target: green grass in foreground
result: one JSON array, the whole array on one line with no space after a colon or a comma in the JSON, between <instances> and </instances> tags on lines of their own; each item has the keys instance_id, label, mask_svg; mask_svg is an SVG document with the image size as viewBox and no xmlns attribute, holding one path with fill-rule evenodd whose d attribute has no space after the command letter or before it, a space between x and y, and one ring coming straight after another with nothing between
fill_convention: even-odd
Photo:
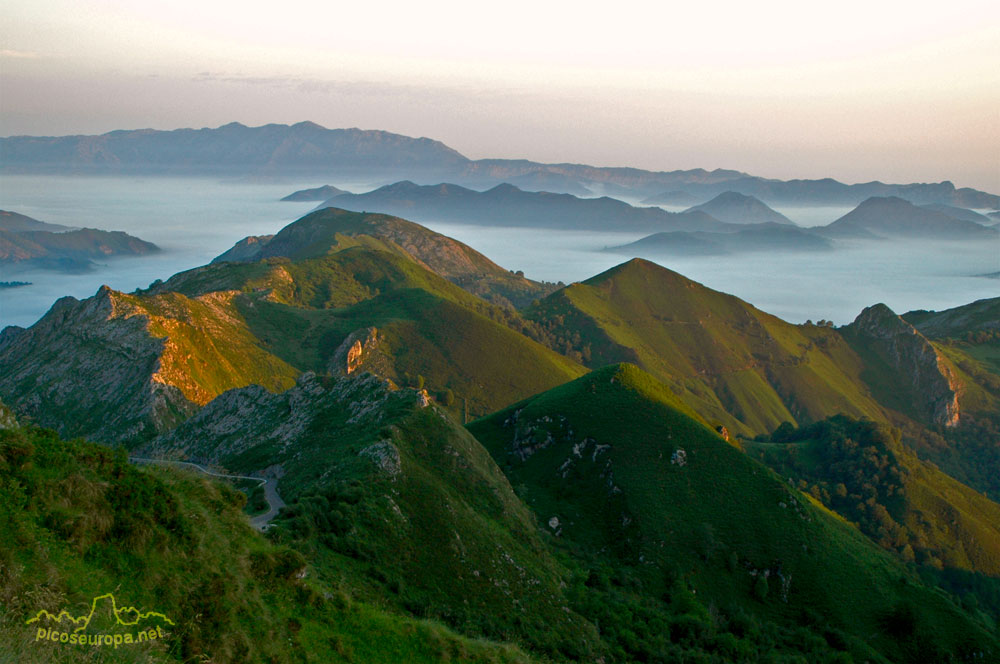
<instances>
[{"instance_id":1,"label":"green grass in foreground","mask_svg":"<svg viewBox=\"0 0 1000 664\"><path fill-rule=\"evenodd\" d=\"M318 584L302 556L288 547L271 544L250 528L241 511L245 497L227 486L184 471L133 467L122 452L80 441L64 441L48 430L28 428L0 431L0 567L0 662L164 662L181 661L252 662L466 662L519 663L531 660L516 648L460 637L439 624L395 615L350 598L349 590ZM112 591L121 602L163 613L175 623L168 638L144 646L78 649L34 642L35 633L23 622L41 609L79 611L98 596Z\"/></svg>"}]
</instances>

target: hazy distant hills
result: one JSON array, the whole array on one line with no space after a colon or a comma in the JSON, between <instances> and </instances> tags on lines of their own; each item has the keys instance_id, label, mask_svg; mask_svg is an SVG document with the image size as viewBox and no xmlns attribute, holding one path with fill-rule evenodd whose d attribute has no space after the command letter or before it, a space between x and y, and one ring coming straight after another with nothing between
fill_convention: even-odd
<instances>
[{"instance_id":1,"label":"hazy distant hills","mask_svg":"<svg viewBox=\"0 0 1000 664\"><path fill-rule=\"evenodd\" d=\"M721 221L736 224L762 224L771 223L775 224L796 225L790 219L772 209L753 196L749 196L731 191L727 191L717 196L708 202L689 208L688 212L699 211L704 212Z\"/></svg>"},{"instance_id":2,"label":"hazy distant hills","mask_svg":"<svg viewBox=\"0 0 1000 664\"><path fill-rule=\"evenodd\" d=\"M527 160L483 159L469 162L456 175L456 180L464 184L481 188L500 182L514 183L526 189L532 189L539 185L546 185L540 189L561 193L576 193L581 186L592 192L613 196L635 196L652 194L672 185L679 189L689 186L721 185L731 180L749 176L738 171L721 169L710 171L698 168L688 170L654 171L625 167L600 167L578 164L544 164Z\"/></svg>"},{"instance_id":3,"label":"hazy distant hills","mask_svg":"<svg viewBox=\"0 0 1000 664\"><path fill-rule=\"evenodd\" d=\"M107 231L87 228L79 229L39 221L15 212L0 211L0 266L23 268L36 268L75 272L90 269L93 260L126 255L142 255L159 251L156 245L119 231Z\"/></svg>"},{"instance_id":4,"label":"hazy distant hills","mask_svg":"<svg viewBox=\"0 0 1000 664\"><path fill-rule=\"evenodd\" d=\"M845 235L858 231L888 237L902 237L957 240L979 238L997 240L1000 236L995 229L988 228L976 222L958 218L937 210L920 207L898 197L874 197L865 201L852 211L826 227L831 233Z\"/></svg>"},{"instance_id":5,"label":"hazy distant hills","mask_svg":"<svg viewBox=\"0 0 1000 664\"><path fill-rule=\"evenodd\" d=\"M647 204L691 205L709 200L724 192L737 192L771 204L814 206L827 205L855 205L872 196L897 196L918 204L934 203L980 209L1000 207L1000 196L966 188L957 188L950 182L906 184L867 183L850 185L832 179L783 181L758 177L730 169L653 171L634 168L600 167L578 164L545 164L526 160L470 159L438 141L427 138L414 138L383 131L352 129L327 129L309 121L293 125L271 124L254 128L234 122L217 128L159 130L120 130L97 136L32 137L22 136L0 138L0 173L57 174L61 173L262 176L359 174L388 181L403 178L425 183L446 180L482 189L507 181L524 189L583 195L607 195L643 201Z\"/></svg>"},{"instance_id":6,"label":"hazy distant hills","mask_svg":"<svg viewBox=\"0 0 1000 664\"><path fill-rule=\"evenodd\" d=\"M634 242L608 249L612 253L636 256L658 256L725 255L754 251L824 251L834 249L838 240L928 239L953 241L985 239L1000 239L996 230L971 220L977 217L989 221L986 217L964 209L947 206L916 206L900 198L874 198L864 201L854 210L826 227L800 228L756 199L728 192L687 212L705 212L729 222L727 228L695 231L670 231L655 233ZM776 217L785 219L785 223L737 221L741 219L764 219Z\"/></svg>"},{"instance_id":7,"label":"hazy distant hills","mask_svg":"<svg viewBox=\"0 0 1000 664\"><path fill-rule=\"evenodd\" d=\"M628 244L607 250L624 255L724 255L752 251L830 251L835 247L832 241L809 230L776 223L753 224L733 232L692 232L678 231L657 233Z\"/></svg>"},{"instance_id":8,"label":"hazy distant hills","mask_svg":"<svg viewBox=\"0 0 1000 664\"><path fill-rule=\"evenodd\" d=\"M301 190L295 192L281 199L283 201L293 202L316 201L323 201L338 195L348 192L331 185L325 185L320 187Z\"/></svg>"},{"instance_id":9,"label":"hazy distant hills","mask_svg":"<svg viewBox=\"0 0 1000 664\"><path fill-rule=\"evenodd\" d=\"M783 181L750 176L708 184L692 183L679 187L673 186L659 194L652 194L642 202L649 204L675 205L679 190L701 200L707 200L726 191L732 191L757 198L770 204L781 204L791 206L832 206L855 205L871 197L897 196L917 204L939 203L966 208L994 208L1000 206L1000 196L968 188L957 188L949 181L937 183L891 184L876 182L849 185L829 178L818 180L795 180Z\"/></svg>"},{"instance_id":10,"label":"hazy distant hills","mask_svg":"<svg viewBox=\"0 0 1000 664\"><path fill-rule=\"evenodd\" d=\"M571 195L524 191L510 184L502 184L483 192L452 184L418 185L409 181L403 181L363 194L346 194L334 197L321 205L359 211L375 211L401 216L418 221L443 221L511 227L569 228L579 230L620 230L643 231L686 230L729 230L733 227L702 212L671 213L655 207L639 208L613 198L580 198Z\"/></svg>"},{"instance_id":11,"label":"hazy distant hills","mask_svg":"<svg viewBox=\"0 0 1000 664\"><path fill-rule=\"evenodd\" d=\"M5 210L0 210L0 230L13 232L36 231L62 232L72 230L72 227L40 221L19 213Z\"/></svg>"},{"instance_id":12,"label":"hazy distant hills","mask_svg":"<svg viewBox=\"0 0 1000 664\"><path fill-rule=\"evenodd\" d=\"M442 143L426 138L412 138L387 132L355 129L327 129L309 121L291 125L272 124L251 128L236 122L213 129L199 129L114 131L98 136L36 137L19 136L0 139L3 173L90 173L191 175L210 174L240 175L255 174L282 175L325 172L384 171L415 169L422 171L453 170L469 160Z\"/></svg>"},{"instance_id":13,"label":"hazy distant hills","mask_svg":"<svg viewBox=\"0 0 1000 664\"><path fill-rule=\"evenodd\" d=\"M984 225L990 225L995 222L990 217L965 208L942 204L933 203L919 206L929 210L940 212L954 218L977 223Z\"/></svg>"}]
</instances>

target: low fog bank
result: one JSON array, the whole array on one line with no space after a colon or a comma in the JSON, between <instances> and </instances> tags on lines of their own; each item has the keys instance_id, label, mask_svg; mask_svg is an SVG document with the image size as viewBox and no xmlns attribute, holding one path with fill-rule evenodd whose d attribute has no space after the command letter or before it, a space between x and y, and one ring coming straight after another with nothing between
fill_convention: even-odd
<instances>
[{"instance_id":1,"label":"low fog bank","mask_svg":"<svg viewBox=\"0 0 1000 664\"><path fill-rule=\"evenodd\" d=\"M975 276L1000 271L1000 246L995 243L885 240L876 242L840 241L833 252L758 252L716 257L639 255L715 289L736 295L760 309L794 323L827 319L839 325L851 322L864 307L881 301L898 313L916 309L940 310L995 296L1000 290L1000 280ZM471 245L508 269L522 269L529 278L569 283L586 279L629 259L621 254L606 253L601 250L637 240L644 234L555 231L543 229L485 229L478 226L426 223L428 227Z\"/></svg>"},{"instance_id":2,"label":"low fog bank","mask_svg":"<svg viewBox=\"0 0 1000 664\"><path fill-rule=\"evenodd\" d=\"M0 325L32 325L61 296L89 297L103 284L128 292L186 269L203 265L247 235L271 234L308 212L315 202L279 202L280 198L297 189L328 184L355 191L368 191L373 183L323 182L234 184L203 179L4 176L0 181L0 208L17 211L46 222L124 231L160 245L162 254L110 260L84 275L2 269L0 281L30 281L33 285L0 290ZM973 276L1000 271L1000 248L993 243L953 243L887 240L878 242L838 242L835 252L760 252L718 257L670 257L642 255L715 289L734 294L762 309L792 322L826 319L845 325L866 306L882 301L899 313L914 309L944 309L998 294L1000 280ZM526 228L515 229L432 222L424 225L469 244L507 269L524 271L529 278L566 283L586 279L630 258L602 250L638 240L646 233L572 231ZM775 208L802 226L826 224L846 213L846 208Z\"/></svg>"}]
</instances>

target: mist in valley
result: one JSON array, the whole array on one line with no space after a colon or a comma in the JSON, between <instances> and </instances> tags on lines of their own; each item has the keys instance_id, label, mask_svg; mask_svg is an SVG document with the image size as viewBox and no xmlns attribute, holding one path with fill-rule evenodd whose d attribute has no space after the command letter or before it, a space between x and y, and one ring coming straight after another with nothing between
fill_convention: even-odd
<instances>
[{"instance_id":1,"label":"mist in valley","mask_svg":"<svg viewBox=\"0 0 1000 664\"><path fill-rule=\"evenodd\" d=\"M326 184L321 181L219 181L205 178L5 176L0 181L0 206L50 223L123 231L159 245L163 252L142 257L110 259L83 274L1 268L0 281L29 281L31 286L0 289L0 325L31 326L62 296L89 297L104 283L125 293L206 263L248 235L272 234L315 207L315 202L280 202L280 198L298 189ZM715 289L737 295L761 309L792 322L826 319L842 325L851 321L864 307L881 301L899 313L914 309L942 309L997 295L999 280L977 276L1000 271L1000 249L992 242L873 241L841 240L828 252L754 252L722 256L666 256L654 254L640 255ZM586 279L625 261L631 256L604 251L648 235L641 232L604 232L502 227L425 221L423 225L470 245L507 269L522 270L529 279L569 283ZM842 216L849 207L780 207L775 208L801 226L824 225ZM338 187L357 192L368 191L384 182L334 182Z\"/></svg>"}]
</instances>

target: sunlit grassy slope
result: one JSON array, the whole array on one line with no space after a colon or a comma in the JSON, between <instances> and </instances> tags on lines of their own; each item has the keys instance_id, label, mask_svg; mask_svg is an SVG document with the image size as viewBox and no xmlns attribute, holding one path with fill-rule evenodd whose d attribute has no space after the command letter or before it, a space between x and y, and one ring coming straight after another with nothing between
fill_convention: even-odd
<instances>
[{"instance_id":1,"label":"sunlit grassy slope","mask_svg":"<svg viewBox=\"0 0 1000 664\"><path fill-rule=\"evenodd\" d=\"M405 256L472 293L495 303L507 306L521 306L556 289L554 284L544 284L524 278L523 274L505 270L471 247L412 222L388 215L352 212L334 208L326 208L309 214L283 229L261 248L255 259L280 256L299 260L318 257L356 245L375 247Z\"/></svg>"},{"instance_id":2,"label":"sunlit grassy slope","mask_svg":"<svg viewBox=\"0 0 1000 664\"><path fill-rule=\"evenodd\" d=\"M0 394L22 412L67 434L136 444L174 426L223 391L256 383L276 392L288 388L301 371L340 372L346 369L344 358L333 355L350 334L377 328L378 345L370 368L400 383L417 384L421 378L436 395L451 390L455 412L482 414L585 373L587 369L518 332L525 324L514 311L486 302L412 260L405 253L356 244L296 263L282 257L251 264L222 263L191 270L144 291L124 295L106 288L87 301L62 300L34 327L9 334L0 347Z\"/></svg>"},{"instance_id":3,"label":"sunlit grassy slope","mask_svg":"<svg viewBox=\"0 0 1000 664\"><path fill-rule=\"evenodd\" d=\"M812 421L838 412L875 417L882 417L882 407L872 398L860 376L863 368L859 359L833 329L811 325L795 326L763 312L733 296L714 291L669 270L642 259L634 259L583 282L573 284L543 300L525 313L557 337L570 339L591 367L626 360L637 364L667 384L681 399L710 421L726 425L733 433L764 433L785 421Z\"/></svg>"}]
</instances>

